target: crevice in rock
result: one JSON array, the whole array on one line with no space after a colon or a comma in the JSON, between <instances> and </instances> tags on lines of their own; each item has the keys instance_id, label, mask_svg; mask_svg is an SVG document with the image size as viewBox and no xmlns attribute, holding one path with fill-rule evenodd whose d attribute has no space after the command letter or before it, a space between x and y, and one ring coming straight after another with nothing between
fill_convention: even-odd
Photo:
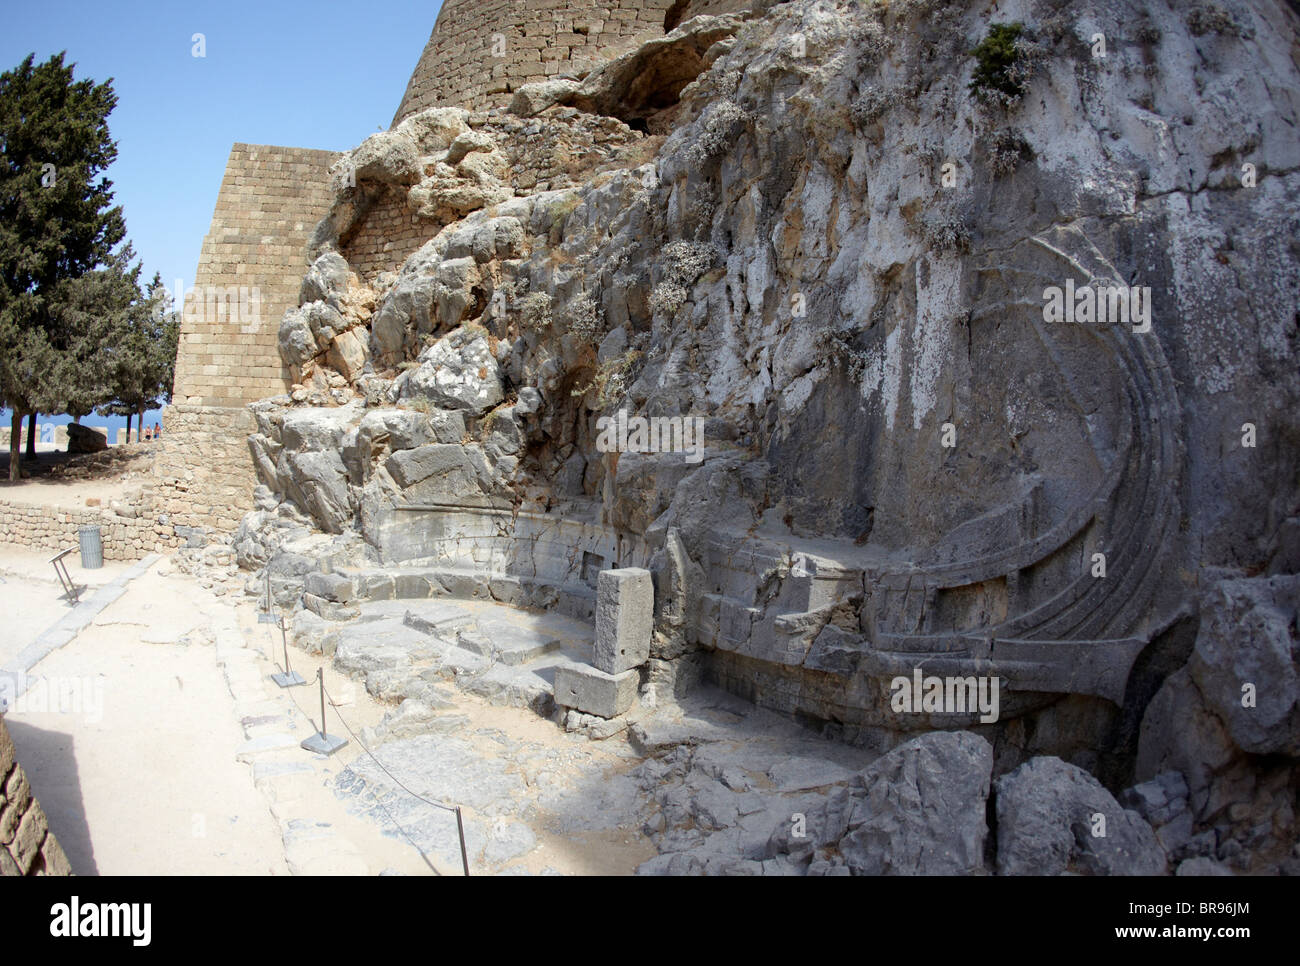
<instances>
[{"instance_id":1,"label":"crevice in rock","mask_svg":"<svg viewBox=\"0 0 1300 966\"><path fill-rule=\"evenodd\" d=\"M1191 655L1196 640L1199 618L1197 614L1184 613L1156 635L1135 661L1128 679L1123 705L1098 763L1097 777L1107 788L1116 793L1134 782L1140 730L1147 707L1168 676L1184 666Z\"/></svg>"},{"instance_id":2,"label":"crevice in rock","mask_svg":"<svg viewBox=\"0 0 1300 966\"><path fill-rule=\"evenodd\" d=\"M674 0L673 4L669 8L665 15L664 24L664 30L665 34L669 33L673 30L681 23L686 10L689 6L691 0Z\"/></svg>"}]
</instances>

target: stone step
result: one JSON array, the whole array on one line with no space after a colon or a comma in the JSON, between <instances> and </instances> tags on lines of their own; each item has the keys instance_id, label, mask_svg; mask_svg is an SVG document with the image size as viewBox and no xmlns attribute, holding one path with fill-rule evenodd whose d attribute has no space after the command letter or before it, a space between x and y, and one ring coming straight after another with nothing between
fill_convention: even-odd
<instances>
[{"instance_id":1,"label":"stone step","mask_svg":"<svg viewBox=\"0 0 1300 966\"><path fill-rule=\"evenodd\" d=\"M411 602L402 619L405 626L432 636L453 640L457 631L473 623L473 616L463 608L444 601L430 600L428 601Z\"/></svg>"},{"instance_id":2,"label":"stone step","mask_svg":"<svg viewBox=\"0 0 1300 966\"><path fill-rule=\"evenodd\" d=\"M457 633L457 646L490 657L503 664L513 666L524 664L558 650L562 644L560 640L544 632L522 627L503 621L488 620L471 627L462 627Z\"/></svg>"}]
</instances>

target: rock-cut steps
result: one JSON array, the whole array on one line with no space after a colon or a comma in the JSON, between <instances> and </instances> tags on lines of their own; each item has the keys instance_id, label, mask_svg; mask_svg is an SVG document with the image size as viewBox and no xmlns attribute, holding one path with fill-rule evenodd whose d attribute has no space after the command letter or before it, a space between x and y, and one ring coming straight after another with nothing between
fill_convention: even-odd
<instances>
[{"instance_id":1,"label":"rock-cut steps","mask_svg":"<svg viewBox=\"0 0 1300 966\"><path fill-rule=\"evenodd\" d=\"M360 618L326 634L321 641L322 652L333 655L336 669L364 680L368 692L381 699L398 700L413 698L435 708L446 702L439 689L447 683L497 704L528 708L548 717L554 710L554 680L557 667L583 665L591 661L594 630L590 624L555 613L535 614L493 603L436 599L367 602L360 606Z\"/></svg>"}]
</instances>

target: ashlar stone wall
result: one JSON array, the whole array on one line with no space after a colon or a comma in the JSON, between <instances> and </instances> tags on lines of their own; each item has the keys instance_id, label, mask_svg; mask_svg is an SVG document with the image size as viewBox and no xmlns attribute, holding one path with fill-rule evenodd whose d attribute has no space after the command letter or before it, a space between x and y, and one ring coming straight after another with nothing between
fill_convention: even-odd
<instances>
[{"instance_id":1,"label":"ashlar stone wall","mask_svg":"<svg viewBox=\"0 0 1300 966\"><path fill-rule=\"evenodd\" d=\"M577 76L652 37L663 35L666 17L674 0L603 0L589 5L561 0L445 0L392 124L431 107L463 107L474 111L506 103L510 93L522 85L562 76Z\"/></svg>"},{"instance_id":2,"label":"ashlar stone wall","mask_svg":"<svg viewBox=\"0 0 1300 966\"><path fill-rule=\"evenodd\" d=\"M279 321L286 310L297 305L299 286L308 266L305 248L317 223L326 214L331 198L328 170L337 155L326 151L236 143L232 148L195 275L194 290L186 295L173 395L176 403L213 407L239 406L286 390L289 384L275 345ZM248 302L240 305L241 289L249 291ZM250 296L254 288L260 297L256 301Z\"/></svg>"},{"instance_id":3,"label":"ashlar stone wall","mask_svg":"<svg viewBox=\"0 0 1300 966\"><path fill-rule=\"evenodd\" d=\"M33 795L29 782L17 758L15 746L0 714L0 876L70 875L72 870L64 852L49 827L45 813Z\"/></svg>"}]
</instances>

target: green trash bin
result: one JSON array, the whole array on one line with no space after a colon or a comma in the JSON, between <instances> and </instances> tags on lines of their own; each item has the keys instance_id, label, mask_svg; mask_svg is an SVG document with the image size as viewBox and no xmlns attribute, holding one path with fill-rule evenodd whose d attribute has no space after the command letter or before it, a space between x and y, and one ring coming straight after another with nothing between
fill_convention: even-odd
<instances>
[{"instance_id":1,"label":"green trash bin","mask_svg":"<svg viewBox=\"0 0 1300 966\"><path fill-rule=\"evenodd\" d=\"M81 562L83 569L100 569L103 564L103 554L101 528L96 525L79 527L79 537L81 557Z\"/></svg>"}]
</instances>

